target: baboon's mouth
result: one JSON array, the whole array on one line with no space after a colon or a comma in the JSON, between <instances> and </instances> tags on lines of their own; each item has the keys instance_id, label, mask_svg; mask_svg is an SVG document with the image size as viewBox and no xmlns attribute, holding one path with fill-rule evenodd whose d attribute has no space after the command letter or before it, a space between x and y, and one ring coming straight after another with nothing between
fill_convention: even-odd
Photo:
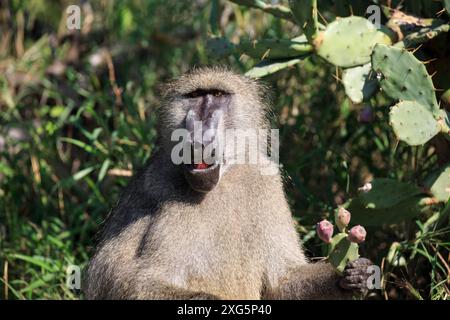
<instances>
[{"instance_id":1,"label":"baboon's mouth","mask_svg":"<svg viewBox=\"0 0 450 320\"><path fill-rule=\"evenodd\" d=\"M217 184L220 178L220 163L208 164L203 162L198 164L184 164L184 175L191 188L197 191L202 192L208 192L212 190Z\"/></svg>"},{"instance_id":2,"label":"baboon's mouth","mask_svg":"<svg viewBox=\"0 0 450 320\"><path fill-rule=\"evenodd\" d=\"M201 163L193 164L188 165L188 169L195 171L207 171L213 169L218 166L218 163L215 163L209 164L203 161Z\"/></svg>"}]
</instances>

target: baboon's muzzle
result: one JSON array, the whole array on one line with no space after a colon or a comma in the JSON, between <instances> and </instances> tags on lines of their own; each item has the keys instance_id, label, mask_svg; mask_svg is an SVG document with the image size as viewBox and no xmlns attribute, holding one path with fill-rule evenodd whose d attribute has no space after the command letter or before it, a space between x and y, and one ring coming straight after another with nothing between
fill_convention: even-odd
<instances>
[{"instance_id":1,"label":"baboon's muzzle","mask_svg":"<svg viewBox=\"0 0 450 320\"><path fill-rule=\"evenodd\" d=\"M186 128L189 133L189 142L191 145L191 163L184 163L184 173L187 180L191 187L196 191L205 192L211 191L217 184L220 178L220 171L223 157L220 139L224 138L224 118L228 111L231 98L231 94L217 90L197 90L188 94L187 97L191 105L185 120Z\"/></svg>"}]
</instances>

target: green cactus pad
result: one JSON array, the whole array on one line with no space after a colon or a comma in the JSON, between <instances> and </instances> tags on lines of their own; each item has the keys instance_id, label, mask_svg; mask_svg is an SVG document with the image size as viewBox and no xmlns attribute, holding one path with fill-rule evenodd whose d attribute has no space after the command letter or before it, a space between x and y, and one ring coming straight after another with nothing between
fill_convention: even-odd
<instances>
[{"instance_id":1,"label":"green cactus pad","mask_svg":"<svg viewBox=\"0 0 450 320\"><path fill-rule=\"evenodd\" d=\"M378 88L378 81L376 80L375 73L372 69L370 63L362 66L358 66L353 68L345 69L343 73L342 81L344 85L346 94L354 103L361 103L371 98L376 92Z\"/></svg>"},{"instance_id":2,"label":"green cactus pad","mask_svg":"<svg viewBox=\"0 0 450 320\"><path fill-rule=\"evenodd\" d=\"M436 19L426 19L431 21L431 25L423 28L415 32L409 34L402 40L403 46L407 48L411 48L417 46L422 43L424 43L440 35L449 31L450 29L450 25L442 20Z\"/></svg>"},{"instance_id":3,"label":"green cactus pad","mask_svg":"<svg viewBox=\"0 0 450 320\"><path fill-rule=\"evenodd\" d=\"M423 145L441 131L440 125L429 110L421 104L414 101L402 101L390 109L390 123L397 137L401 140L412 146Z\"/></svg>"},{"instance_id":4,"label":"green cactus pad","mask_svg":"<svg viewBox=\"0 0 450 320\"><path fill-rule=\"evenodd\" d=\"M294 20L292 16L291 10L289 8L279 4L269 4L265 2L262 0L229 0L232 2L236 3L236 4L245 6L253 8L259 9L265 12L273 15L280 18L292 21Z\"/></svg>"},{"instance_id":5,"label":"green cactus pad","mask_svg":"<svg viewBox=\"0 0 450 320\"><path fill-rule=\"evenodd\" d=\"M396 180L385 178L377 178L370 182L371 186L370 190L366 192L360 192L358 197L363 205L366 207L376 209L382 209L391 207L411 197L421 194L421 190L417 187L411 184L401 182Z\"/></svg>"},{"instance_id":6,"label":"green cactus pad","mask_svg":"<svg viewBox=\"0 0 450 320\"><path fill-rule=\"evenodd\" d=\"M235 46L225 38L219 37L214 37L207 40L206 45L207 54L213 57L221 59L230 55L234 52L235 48Z\"/></svg>"},{"instance_id":7,"label":"green cactus pad","mask_svg":"<svg viewBox=\"0 0 450 320\"><path fill-rule=\"evenodd\" d=\"M312 42L317 34L319 28L318 17L317 4L317 0L290 0L289 2L291 10L295 20L302 29L303 29L304 33L310 42Z\"/></svg>"},{"instance_id":8,"label":"green cactus pad","mask_svg":"<svg viewBox=\"0 0 450 320\"><path fill-rule=\"evenodd\" d=\"M448 164L436 172L435 172L428 177L425 181L425 187L429 189L432 194L438 201L443 202L447 202L450 197L450 164Z\"/></svg>"},{"instance_id":9,"label":"green cactus pad","mask_svg":"<svg viewBox=\"0 0 450 320\"><path fill-rule=\"evenodd\" d=\"M253 78L260 78L277 72L283 69L293 66L301 61L305 58L296 58L294 59L272 60L265 60L260 63L256 65L251 69L244 74L247 76Z\"/></svg>"},{"instance_id":10,"label":"green cactus pad","mask_svg":"<svg viewBox=\"0 0 450 320\"><path fill-rule=\"evenodd\" d=\"M242 41L236 46L236 50L241 54L245 54L253 58L260 59L275 59L297 57L313 51L312 46L308 42L294 39L291 40L287 39L261 39L263 40L247 41Z\"/></svg>"},{"instance_id":11,"label":"green cactus pad","mask_svg":"<svg viewBox=\"0 0 450 320\"><path fill-rule=\"evenodd\" d=\"M435 94L433 83L431 78L428 74L424 64L419 61L412 53L404 49L380 44L377 44L372 55L372 67L377 73L380 79L380 85L387 95L394 99L401 100L407 100L416 101L424 106L434 114L437 118L439 109Z\"/></svg>"},{"instance_id":12,"label":"green cactus pad","mask_svg":"<svg viewBox=\"0 0 450 320\"><path fill-rule=\"evenodd\" d=\"M367 226L380 226L386 224L394 224L413 219L421 213L420 200L424 197L420 195L417 195L402 201L388 208L376 209L369 207L362 203L359 197L353 199L348 203L347 208L352 214L352 223Z\"/></svg>"},{"instance_id":13,"label":"green cactus pad","mask_svg":"<svg viewBox=\"0 0 450 320\"><path fill-rule=\"evenodd\" d=\"M327 26L326 30L320 33L315 40L314 44L318 54L329 62L337 66L346 68L366 64L370 62L370 57L375 44L379 43L388 44L392 43L390 37L385 33L379 30L370 22L366 19L361 17L354 16L336 20Z\"/></svg>"},{"instance_id":14,"label":"green cactus pad","mask_svg":"<svg viewBox=\"0 0 450 320\"><path fill-rule=\"evenodd\" d=\"M330 252L328 256L328 259L330 263L339 273L343 272L348 262L353 261L359 258L358 245L349 241L346 233L339 233L333 237L331 241Z\"/></svg>"}]
</instances>

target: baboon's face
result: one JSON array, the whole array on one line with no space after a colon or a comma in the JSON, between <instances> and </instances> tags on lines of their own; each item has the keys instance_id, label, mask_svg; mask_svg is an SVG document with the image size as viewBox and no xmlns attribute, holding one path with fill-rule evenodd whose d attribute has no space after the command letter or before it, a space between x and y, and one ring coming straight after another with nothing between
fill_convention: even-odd
<instances>
[{"instance_id":1,"label":"baboon's face","mask_svg":"<svg viewBox=\"0 0 450 320\"><path fill-rule=\"evenodd\" d=\"M160 127L159 132L162 137L166 152L170 153L173 164L182 166L186 179L194 190L202 192L209 192L218 184L219 180L233 163L234 155L243 151L234 148L234 143L227 143L230 134L235 130L255 129L264 124L264 112L260 97L260 87L256 82L228 71L218 68L205 68L184 75L167 85L166 95L160 110ZM179 143L182 136L183 143ZM174 157L178 158L175 162Z\"/></svg>"},{"instance_id":2,"label":"baboon's face","mask_svg":"<svg viewBox=\"0 0 450 320\"><path fill-rule=\"evenodd\" d=\"M217 89L198 89L183 95L183 109L187 111L184 124L187 134L187 141L189 145L186 151L190 151L190 157L187 157L188 161L184 161L183 166L184 174L188 182L193 189L202 192L207 192L213 189L217 184L223 172L226 161L223 156L223 149L219 146L223 139L227 125L231 112L231 105L233 97L232 93Z\"/></svg>"}]
</instances>

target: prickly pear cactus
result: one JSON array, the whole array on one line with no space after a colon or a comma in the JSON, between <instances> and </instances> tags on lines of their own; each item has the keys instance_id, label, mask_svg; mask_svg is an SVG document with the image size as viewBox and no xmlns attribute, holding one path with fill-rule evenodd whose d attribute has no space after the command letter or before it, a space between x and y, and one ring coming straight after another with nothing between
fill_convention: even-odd
<instances>
[{"instance_id":1,"label":"prickly pear cactus","mask_svg":"<svg viewBox=\"0 0 450 320\"><path fill-rule=\"evenodd\" d=\"M447 202L450 197L450 164L448 164L436 172L432 174L426 179L425 184L426 188L430 190L431 194L439 201L443 202Z\"/></svg>"},{"instance_id":2,"label":"prickly pear cactus","mask_svg":"<svg viewBox=\"0 0 450 320\"><path fill-rule=\"evenodd\" d=\"M448 47L444 43L450 28L444 9L449 13L450 0L411 0L404 3L405 13L397 9L392 10L386 6L381 6L384 14L388 19L387 23L379 28L363 17L368 5L359 0L334 1L332 11L318 0L289 0L289 7L262 0L231 0L232 2L262 11L298 24L303 34L297 38L285 39L242 40L234 44L219 38L209 45L211 51L218 57L244 54L254 59L257 64L245 74L253 78L261 78L294 66L310 55L317 55L335 66L337 77L343 68L342 81L347 96L356 104L366 102L366 107L360 106L360 122L371 123L374 117L371 106L383 103L388 95L394 104L389 113L390 124L397 138L413 146L424 144L439 133L450 141L450 115L445 109L450 103L450 88L445 79L447 60L444 56ZM450 164L430 175L420 185L425 187L421 189L410 182L404 183L389 179L376 179L360 188L358 195L335 211L335 224L339 231L333 238L334 228L332 223L324 219L316 226L316 234L328 247L328 260L340 274L348 263L359 257L358 246L365 239L366 230L358 224L348 231L350 216L353 223L369 226L396 224L416 218L422 213L437 209L450 198ZM328 20L345 15L350 17L338 18L324 26L319 21L319 11L324 13ZM437 77L432 79L425 66L416 56L429 61L430 70L437 71ZM397 246L392 246L389 259L390 265L401 259L394 258ZM443 91L440 95L442 110L439 106L433 81ZM384 96L374 98L378 91L383 91ZM394 8L402 1L395 0ZM317 7L318 3L324 6L323 10ZM342 13L336 12L336 8L341 8Z\"/></svg>"},{"instance_id":3,"label":"prickly pear cactus","mask_svg":"<svg viewBox=\"0 0 450 320\"><path fill-rule=\"evenodd\" d=\"M206 43L207 54L218 59L223 58L230 55L234 52L235 48L235 46L225 38L221 37L215 37L208 39Z\"/></svg>"},{"instance_id":4,"label":"prickly pear cactus","mask_svg":"<svg viewBox=\"0 0 450 320\"><path fill-rule=\"evenodd\" d=\"M314 42L315 47L318 54L329 62L337 66L347 68L369 63L373 48L377 43L388 44L392 43L391 38L385 33L379 30L370 22L366 19L361 17L353 16L339 19L329 24L325 30L318 35Z\"/></svg>"},{"instance_id":5,"label":"prickly pear cactus","mask_svg":"<svg viewBox=\"0 0 450 320\"><path fill-rule=\"evenodd\" d=\"M289 2L291 10L295 20L298 24L304 31L304 33L310 42L312 42L316 36L319 30L318 16L317 5L317 0L290 0Z\"/></svg>"},{"instance_id":6,"label":"prickly pear cactus","mask_svg":"<svg viewBox=\"0 0 450 320\"><path fill-rule=\"evenodd\" d=\"M344 269L348 262L353 261L359 258L358 243L350 242L347 237L348 237L347 233L339 233L333 237L331 241L331 245L328 259L331 265L335 268L338 273L343 273Z\"/></svg>"},{"instance_id":7,"label":"prickly pear cactus","mask_svg":"<svg viewBox=\"0 0 450 320\"><path fill-rule=\"evenodd\" d=\"M436 99L434 86L432 80L427 71L423 63L418 60L412 53L404 49L381 44L377 44L373 50L372 59L372 67L377 73L380 80L380 84L385 93L393 99L415 101L426 107L435 116L439 116L439 107Z\"/></svg>"},{"instance_id":8,"label":"prickly pear cactus","mask_svg":"<svg viewBox=\"0 0 450 320\"><path fill-rule=\"evenodd\" d=\"M312 46L308 42L295 39L290 40L286 39L261 39L263 40L247 41L242 41L236 46L236 50L241 54L245 54L251 57L262 60L265 59L274 59L296 57L303 55L312 51Z\"/></svg>"},{"instance_id":9,"label":"prickly pear cactus","mask_svg":"<svg viewBox=\"0 0 450 320\"><path fill-rule=\"evenodd\" d=\"M378 88L378 83L375 72L373 71L370 63L360 66L347 69L344 70L342 78L342 81L344 85L346 94L354 103L358 104L369 99L377 92Z\"/></svg>"},{"instance_id":10,"label":"prickly pear cactus","mask_svg":"<svg viewBox=\"0 0 450 320\"><path fill-rule=\"evenodd\" d=\"M391 179L383 178L377 178L370 182L371 186L370 190L366 191L360 191L359 198L362 204L366 207L377 209L383 209L391 207L403 201L404 200L420 194L421 190L416 186Z\"/></svg>"},{"instance_id":11,"label":"prickly pear cactus","mask_svg":"<svg viewBox=\"0 0 450 320\"><path fill-rule=\"evenodd\" d=\"M260 78L277 72L281 70L295 65L303 60L303 58L293 58L295 59L272 60L265 60L255 66L251 69L244 74L251 78Z\"/></svg>"},{"instance_id":12,"label":"prickly pear cactus","mask_svg":"<svg viewBox=\"0 0 450 320\"><path fill-rule=\"evenodd\" d=\"M438 122L433 115L431 111L416 101L402 101L391 108L390 114L390 123L397 137L412 146L423 145L440 132L441 128Z\"/></svg>"},{"instance_id":13,"label":"prickly pear cactus","mask_svg":"<svg viewBox=\"0 0 450 320\"><path fill-rule=\"evenodd\" d=\"M409 220L418 216L421 212L420 202L423 197L422 195L418 195L406 199L390 207L379 209L369 207L362 203L360 197L357 197L349 201L346 209L352 212L352 219L354 223L363 224L367 226L380 226L386 224L394 224Z\"/></svg>"}]
</instances>

